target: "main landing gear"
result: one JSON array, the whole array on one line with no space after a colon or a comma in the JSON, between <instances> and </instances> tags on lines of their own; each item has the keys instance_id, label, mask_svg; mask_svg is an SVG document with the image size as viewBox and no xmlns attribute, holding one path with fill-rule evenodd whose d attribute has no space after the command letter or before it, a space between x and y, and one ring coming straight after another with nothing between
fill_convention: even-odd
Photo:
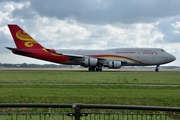
<instances>
[{"instance_id":1,"label":"main landing gear","mask_svg":"<svg viewBox=\"0 0 180 120\"><path fill-rule=\"evenodd\" d=\"M89 67L88 70L91 71L102 71L102 67Z\"/></svg>"},{"instance_id":2,"label":"main landing gear","mask_svg":"<svg viewBox=\"0 0 180 120\"><path fill-rule=\"evenodd\" d=\"M158 72L159 70L159 65L157 65L155 69L155 72Z\"/></svg>"}]
</instances>

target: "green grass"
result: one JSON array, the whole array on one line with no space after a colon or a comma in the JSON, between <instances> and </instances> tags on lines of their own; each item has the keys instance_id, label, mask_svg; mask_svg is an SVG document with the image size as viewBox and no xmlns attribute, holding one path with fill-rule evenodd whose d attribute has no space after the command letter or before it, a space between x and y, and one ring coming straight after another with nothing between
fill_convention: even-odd
<instances>
[{"instance_id":1,"label":"green grass","mask_svg":"<svg viewBox=\"0 0 180 120\"><path fill-rule=\"evenodd\" d=\"M170 86L173 85L180 85L180 71L170 71L150 72L145 71L129 72L101 72L71 71L72 72L52 71L0 71L0 103L57 103L64 104L62 103L70 104L74 103L93 104L106 104L129 105L138 105L155 106L159 106L180 107L180 86ZM168 86L143 86L143 84L156 85L170 85ZM30 111L38 111L34 109ZM13 109L9 110L9 111L13 111Z\"/></svg>"},{"instance_id":2,"label":"green grass","mask_svg":"<svg viewBox=\"0 0 180 120\"><path fill-rule=\"evenodd\" d=\"M48 83L49 84L169 84L167 85L174 84L180 84L180 73L179 71L163 72L157 72L159 73L153 72L104 72L66 72L54 71L56 72L40 71L30 72L28 71L24 72L20 71L14 72L10 71L8 72L0 72L0 82L3 83L9 83L7 82L14 83L23 83L40 84L38 83L44 84Z\"/></svg>"},{"instance_id":3,"label":"green grass","mask_svg":"<svg viewBox=\"0 0 180 120\"><path fill-rule=\"evenodd\" d=\"M180 106L180 87L156 87L134 86L124 86L94 85L56 85L1 85L0 88L1 89L0 94L0 102L3 103L75 103L96 104L109 104L130 105L138 105L159 106L173 106L175 107Z\"/></svg>"},{"instance_id":4,"label":"green grass","mask_svg":"<svg viewBox=\"0 0 180 120\"><path fill-rule=\"evenodd\" d=\"M127 72L77 72L47 71L27 71L23 72L17 71L0 71L0 103L68 103L101 104L108 104L131 105L138 105L161 106L167 106L180 107L180 86L139 86L139 84L155 84L172 85L170 84L180 85L180 75L178 71L164 72ZM128 86L123 84L136 84L133 86Z\"/></svg>"}]
</instances>

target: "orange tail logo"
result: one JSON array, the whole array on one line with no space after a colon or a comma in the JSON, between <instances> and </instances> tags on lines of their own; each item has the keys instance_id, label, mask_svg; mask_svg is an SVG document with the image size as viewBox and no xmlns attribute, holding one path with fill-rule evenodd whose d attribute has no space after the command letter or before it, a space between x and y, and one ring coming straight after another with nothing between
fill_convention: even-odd
<instances>
[{"instance_id":1,"label":"orange tail logo","mask_svg":"<svg viewBox=\"0 0 180 120\"><path fill-rule=\"evenodd\" d=\"M43 48L40 44L29 35L22 29L17 25L13 24L9 24L8 26L11 32L13 38L17 47L18 48L22 49L33 48Z\"/></svg>"},{"instance_id":2,"label":"orange tail logo","mask_svg":"<svg viewBox=\"0 0 180 120\"><path fill-rule=\"evenodd\" d=\"M23 44L27 47L33 47L34 44L38 44L35 40L24 31L23 30L19 30L16 34L16 37L20 40L24 41L25 43Z\"/></svg>"}]
</instances>

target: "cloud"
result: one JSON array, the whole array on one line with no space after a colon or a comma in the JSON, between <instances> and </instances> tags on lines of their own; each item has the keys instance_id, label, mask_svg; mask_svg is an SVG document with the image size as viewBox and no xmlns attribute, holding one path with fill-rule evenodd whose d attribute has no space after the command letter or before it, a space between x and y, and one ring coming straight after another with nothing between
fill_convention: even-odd
<instances>
[{"instance_id":1,"label":"cloud","mask_svg":"<svg viewBox=\"0 0 180 120\"><path fill-rule=\"evenodd\" d=\"M180 43L180 26L179 28L180 24L179 23L180 19L180 15L167 19L164 19L160 21L158 25L156 26L159 31L163 34L163 41L161 40L156 42L160 42L163 43L161 42L176 43Z\"/></svg>"},{"instance_id":2,"label":"cloud","mask_svg":"<svg viewBox=\"0 0 180 120\"><path fill-rule=\"evenodd\" d=\"M18 4L20 5L15 8L14 9L12 12L12 17L16 18L27 19L33 19L31 18L35 17L36 13L35 15L34 11L32 11L30 7L28 6L30 6L30 2L29 1L25 1L27 2L24 2L20 4Z\"/></svg>"},{"instance_id":3,"label":"cloud","mask_svg":"<svg viewBox=\"0 0 180 120\"><path fill-rule=\"evenodd\" d=\"M15 47L12 38L6 24L13 23L17 24L20 26L28 33L32 36L45 47L50 48L57 48L80 49L102 49L111 48L134 47L158 47L163 48L167 51L172 53L180 58L178 47L176 47L180 45L179 36L180 38L180 4L179 0L167 1L169 0L152 0L150 1L138 0L78 0L74 1L70 0L61 1L57 0L50 1L46 0L42 1L32 0L0 0L0 4L4 7L0 7L0 59L3 53L11 53L3 47L5 46L10 46ZM13 54L7 54L7 57L3 58L9 58L8 56ZM28 59L27 61L29 62L32 60ZM18 61L18 56L16 60Z\"/></svg>"},{"instance_id":4,"label":"cloud","mask_svg":"<svg viewBox=\"0 0 180 120\"><path fill-rule=\"evenodd\" d=\"M110 0L112 1L106 0L78 0L74 1L70 0L61 1L57 0L50 1L46 0L42 1L33 0L29 1L17 0L19 1L13 0L8 0L10 1L19 2L23 2L27 6L23 8L25 9L17 9L13 11L13 15L16 16L20 16L25 19L29 18L30 16L33 17L35 16L34 12L43 17L54 17L61 20L69 19L70 18L75 20L79 22L94 24L104 24L123 23L127 24L136 23L142 23L157 22L159 19L168 17L178 15L180 14L180 4L179 0L175 0L171 1L167 0L153 0L149 1L139 0Z\"/></svg>"},{"instance_id":5,"label":"cloud","mask_svg":"<svg viewBox=\"0 0 180 120\"><path fill-rule=\"evenodd\" d=\"M130 24L131 23L144 22L144 23L157 21L158 19L167 17L177 15L180 13L180 2L177 0L170 1L168 0L153 0L149 1L139 0L110 0L112 1L106 0L78 0L74 1L70 0L63 1L55 0L50 2L48 1L43 1L42 5L42 1L32 0L31 1L31 7L40 15L50 17L56 17L59 19L63 20L67 18L72 18L80 22L95 24L116 23L126 23Z\"/></svg>"}]
</instances>

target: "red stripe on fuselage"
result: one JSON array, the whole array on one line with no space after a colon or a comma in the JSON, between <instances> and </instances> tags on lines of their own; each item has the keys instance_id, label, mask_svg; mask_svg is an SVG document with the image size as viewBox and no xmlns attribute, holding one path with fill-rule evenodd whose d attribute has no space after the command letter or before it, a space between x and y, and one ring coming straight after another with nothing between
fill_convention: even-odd
<instances>
[{"instance_id":1,"label":"red stripe on fuselage","mask_svg":"<svg viewBox=\"0 0 180 120\"><path fill-rule=\"evenodd\" d=\"M63 63L68 62L69 57L60 55L53 53L49 53L45 51L42 49L30 49L28 50L36 53L34 54L18 54L21 55L29 57L38 59L47 61L57 63Z\"/></svg>"}]
</instances>

